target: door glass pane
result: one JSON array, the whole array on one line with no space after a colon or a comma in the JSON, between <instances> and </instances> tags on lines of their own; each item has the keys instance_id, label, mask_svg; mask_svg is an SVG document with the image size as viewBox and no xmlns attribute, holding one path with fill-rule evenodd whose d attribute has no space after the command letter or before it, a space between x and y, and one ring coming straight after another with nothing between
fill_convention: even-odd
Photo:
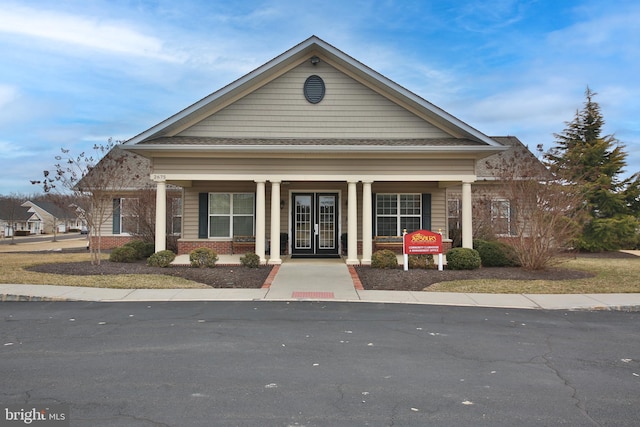
<instances>
[{"instance_id":1,"label":"door glass pane","mask_svg":"<svg viewBox=\"0 0 640 427\"><path fill-rule=\"evenodd\" d=\"M312 249L312 218L311 205L312 199L310 195L295 195L295 203L294 212L295 218L295 249Z\"/></svg>"},{"instance_id":2,"label":"door glass pane","mask_svg":"<svg viewBox=\"0 0 640 427\"><path fill-rule=\"evenodd\" d=\"M318 249L331 249L335 248L335 223L336 207L335 196L318 196L319 212L318 211L319 230L319 234Z\"/></svg>"}]
</instances>

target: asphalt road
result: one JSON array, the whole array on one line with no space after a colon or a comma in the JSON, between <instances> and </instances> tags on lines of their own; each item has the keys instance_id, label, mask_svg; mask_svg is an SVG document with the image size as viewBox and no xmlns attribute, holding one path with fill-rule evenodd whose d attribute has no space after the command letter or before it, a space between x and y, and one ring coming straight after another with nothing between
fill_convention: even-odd
<instances>
[{"instance_id":1,"label":"asphalt road","mask_svg":"<svg viewBox=\"0 0 640 427\"><path fill-rule=\"evenodd\" d=\"M263 301L257 302L131 303L0 303L0 404L70 404L70 426L422 426L427 425L522 426L559 425L582 426L637 426L640 419L640 313L608 312L577 312L441 307L436 306Z\"/></svg>"}]
</instances>

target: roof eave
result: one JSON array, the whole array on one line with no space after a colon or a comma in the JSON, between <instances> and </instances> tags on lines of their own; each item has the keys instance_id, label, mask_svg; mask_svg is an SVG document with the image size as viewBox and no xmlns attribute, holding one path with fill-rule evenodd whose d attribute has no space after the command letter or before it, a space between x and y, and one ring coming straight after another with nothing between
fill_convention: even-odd
<instances>
[{"instance_id":1,"label":"roof eave","mask_svg":"<svg viewBox=\"0 0 640 427\"><path fill-rule=\"evenodd\" d=\"M151 157L155 155L178 154L184 155L199 154L253 154L266 155L271 154L275 155L288 154L329 154L334 153L341 156L346 153L367 154L387 154L392 155L423 154L443 155L450 154L458 156L465 155L482 158L505 150L509 147L501 146L450 146L446 147L426 146L412 146L344 145L340 146L330 145L240 145L221 145L211 146L167 144L146 144L140 145L121 147L147 157Z\"/></svg>"}]
</instances>

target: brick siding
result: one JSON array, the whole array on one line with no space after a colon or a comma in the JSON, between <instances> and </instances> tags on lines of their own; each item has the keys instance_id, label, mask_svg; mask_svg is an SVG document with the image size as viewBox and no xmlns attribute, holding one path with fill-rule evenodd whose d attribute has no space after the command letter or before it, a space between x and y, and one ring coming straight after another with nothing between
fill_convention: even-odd
<instances>
[{"instance_id":1,"label":"brick siding","mask_svg":"<svg viewBox=\"0 0 640 427\"><path fill-rule=\"evenodd\" d=\"M108 236L101 236L101 250L107 250L122 246L130 241L135 240L135 236L117 235L110 235ZM92 248L95 245L97 245L97 237L91 235L90 240L90 244Z\"/></svg>"},{"instance_id":2,"label":"brick siding","mask_svg":"<svg viewBox=\"0 0 640 427\"><path fill-rule=\"evenodd\" d=\"M208 248L214 250L218 254L232 254L232 241L219 241L201 240L196 241L178 241L178 255L188 254L195 249L203 247Z\"/></svg>"}]
</instances>

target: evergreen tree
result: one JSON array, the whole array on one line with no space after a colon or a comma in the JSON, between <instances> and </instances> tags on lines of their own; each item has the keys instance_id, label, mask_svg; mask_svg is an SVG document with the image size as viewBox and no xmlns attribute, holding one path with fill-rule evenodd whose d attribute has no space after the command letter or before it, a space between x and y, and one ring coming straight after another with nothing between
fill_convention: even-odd
<instances>
[{"instance_id":1,"label":"evergreen tree","mask_svg":"<svg viewBox=\"0 0 640 427\"><path fill-rule=\"evenodd\" d=\"M620 247L633 246L637 239L634 231L628 236L620 230L614 233L617 228L614 224L626 224L625 230L629 229L629 223L637 222L638 210L638 190L640 181L637 174L627 179L621 179L626 163L626 153L623 144L612 135L602 135L604 120L599 104L593 100L596 94L587 87L585 94L586 99L583 109L577 111L573 120L566 123L567 127L560 134L554 134L556 146L544 155L549 167L558 177L566 182L582 186L587 210L592 220L585 225L585 232L577 244L580 249L597 251L616 249L616 245L604 245L600 242L611 241L611 233L616 234L615 242L619 242Z\"/></svg>"}]
</instances>

